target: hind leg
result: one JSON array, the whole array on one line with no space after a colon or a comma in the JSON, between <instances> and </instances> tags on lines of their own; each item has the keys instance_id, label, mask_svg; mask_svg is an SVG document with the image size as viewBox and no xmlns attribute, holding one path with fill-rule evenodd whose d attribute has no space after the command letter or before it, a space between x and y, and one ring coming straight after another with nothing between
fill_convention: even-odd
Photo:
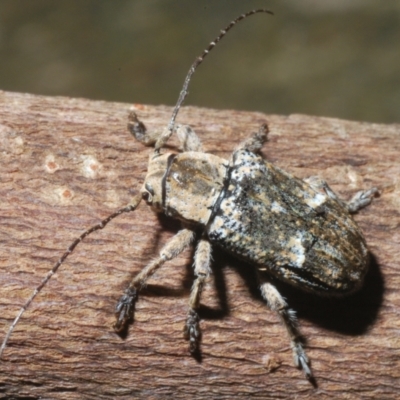
<instances>
[{"instance_id":1,"label":"hind leg","mask_svg":"<svg viewBox=\"0 0 400 400\"><path fill-rule=\"evenodd\" d=\"M316 176L312 176L303 180L313 188L313 189L319 192L322 192L340 203L348 209L349 213L355 213L361 209L367 206L371 203L373 198L379 194L378 189L374 187L370 189L364 190L358 192L353 196L351 200L347 201L340 199L332 190L326 182L322 179Z\"/></svg>"},{"instance_id":2,"label":"hind leg","mask_svg":"<svg viewBox=\"0 0 400 400\"><path fill-rule=\"evenodd\" d=\"M297 321L294 310L290 309L285 300L278 291L276 287L270 283L264 280L265 281L261 281L260 287L261 293L267 304L271 310L276 312L280 318L288 333L293 354L293 357L295 365L303 370L307 379L312 379L313 376L310 367L309 360L304 350L301 336L297 326ZM260 281L261 277L259 277Z\"/></svg>"},{"instance_id":3,"label":"hind leg","mask_svg":"<svg viewBox=\"0 0 400 400\"><path fill-rule=\"evenodd\" d=\"M366 190L360 191L355 194L350 201L347 202L347 206L350 213L354 213L363 208L369 205L372 201L373 197L380 194L377 188L373 187L373 188Z\"/></svg>"}]
</instances>

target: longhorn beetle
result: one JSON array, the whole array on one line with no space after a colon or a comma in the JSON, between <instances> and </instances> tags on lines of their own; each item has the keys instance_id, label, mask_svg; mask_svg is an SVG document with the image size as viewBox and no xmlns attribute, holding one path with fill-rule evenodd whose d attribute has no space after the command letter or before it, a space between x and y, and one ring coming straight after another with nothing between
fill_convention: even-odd
<instances>
[{"instance_id":1,"label":"longhorn beetle","mask_svg":"<svg viewBox=\"0 0 400 400\"><path fill-rule=\"evenodd\" d=\"M154 145L154 152L150 154L147 174L139 195L128 205L82 233L68 248L22 307L9 329L0 349L1 355L14 328L29 305L79 243L92 232L103 228L113 219L123 213L134 211L143 199L153 210L182 221L182 228L161 250L159 256L134 277L117 304L114 330L120 333L132 319L135 303L148 278L167 261L173 259L197 239L197 246L194 258L194 273L196 278L191 292L184 332L192 355L199 350L200 331L198 310L203 286L210 273L211 249L214 244L255 267L258 275L261 293L270 308L278 314L288 332L296 366L302 369L308 379L312 378L310 364L304 350L295 315L272 282L279 279L306 291L322 295L341 296L352 292L361 286L368 264L368 253L364 236L350 214L369 204L378 191L374 188L359 192L348 202L339 199L324 181L316 177L298 179L266 161L258 154L267 137L269 127L265 124L248 139L239 144L228 160L203 152L200 140L190 127L175 124L176 118L186 96L192 75L207 55L235 24L256 13L274 14L266 9L256 9L241 15L230 23L195 61L190 68L168 126L160 133L147 132L145 126L134 113L130 113L128 127L137 140L146 145ZM176 154L160 152L173 133L177 133L183 152Z\"/></svg>"}]
</instances>

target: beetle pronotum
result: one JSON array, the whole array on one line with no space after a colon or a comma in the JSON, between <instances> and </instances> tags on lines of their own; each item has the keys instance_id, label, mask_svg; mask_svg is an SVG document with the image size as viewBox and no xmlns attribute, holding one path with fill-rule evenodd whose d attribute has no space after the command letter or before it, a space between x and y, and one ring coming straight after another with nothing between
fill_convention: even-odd
<instances>
[{"instance_id":1,"label":"beetle pronotum","mask_svg":"<svg viewBox=\"0 0 400 400\"><path fill-rule=\"evenodd\" d=\"M103 228L112 220L123 213L134 211L143 199L155 211L180 220L184 226L161 250L159 256L134 277L117 304L114 330L121 332L132 318L135 303L139 292L153 273L167 261L173 259L197 239L197 245L194 261L195 282L192 289L184 331L191 353L198 351L200 339L200 322L198 312L203 286L210 273L211 249L213 243L256 267L261 293L270 308L277 312L288 332L295 362L304 372L307 378L312 377L309 361L305 353L294 313L273 284L274 277L310 292L325 295L344 295L360 288L368 266L368 251L362 234L350 214L369 204L373 196L378 192L376 188L359 192L347 203L339 199L324 181L315 177L302 180L294 177L264 160L258 154L267 137L269 127L264 123L257 132L238 146L228 160L203 152L201 142L189 126L176 126L175 120L187 94L192 75L207 55L232 27L242 20L257 13L273 13L263 8L243 14L231 22L214 40L190 68L167 128L160 133L149 133L134 112L129 117L128 127L137 140L147 145L154 145L154 152L150 155L147 174L139 195L128 205L82 233L68 248L27 300L12 323L0 348L1 356L14 329L23 313L77 245L92 232ZM173 132L177 134L184 152L176 154L161 152Z\"/></svg>"}]
</instances>

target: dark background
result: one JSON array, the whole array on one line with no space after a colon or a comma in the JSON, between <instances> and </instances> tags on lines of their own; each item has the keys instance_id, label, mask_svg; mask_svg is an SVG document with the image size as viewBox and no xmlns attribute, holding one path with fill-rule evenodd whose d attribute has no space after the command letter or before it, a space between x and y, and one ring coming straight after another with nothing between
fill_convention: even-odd
<instances>
[{"instance_id":1,"label":"dark background","mask_svg":"<svg viewBox=\"0 0 400 400\"><path fill-rule=\"evenodd\" d=\"M396 0L217 0L188 1L184 0L0 0L0 89L50 95L60 95L126 102L174 105L188 68L195 58L231 19L248 10L263 7L275 12L274 18L263 14L253 16L236 27L211 54L194 76L186 104L220 108L231 108L283 114L302 113L376 122L400 122L400 2Z\"/></svg>"}]
</instances>

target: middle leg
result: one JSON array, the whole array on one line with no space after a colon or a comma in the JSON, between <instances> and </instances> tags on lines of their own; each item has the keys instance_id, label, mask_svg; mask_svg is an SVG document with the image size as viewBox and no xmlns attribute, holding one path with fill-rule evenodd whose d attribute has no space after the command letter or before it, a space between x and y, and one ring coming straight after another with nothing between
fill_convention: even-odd
<instances>
[{"instance_id":1,"label":"middle leg","mask_svg":"<svg viewBox=\"0 0 400 400\"><path fill-rule=\"evenodd\" d=\"M184 335L185 339L189 340L189 345L190 353L193 354L198 351L200 341L201 333L200 331L198 310L200 305L200 298L206 280L210 274L211 270L210 268L211 254L211 244L203 237L198 244L195 256L194 265L194 270L196 278L193 285L189 301L189 308L186 321L184 328Z\"/></svg>"}]
</instances>

